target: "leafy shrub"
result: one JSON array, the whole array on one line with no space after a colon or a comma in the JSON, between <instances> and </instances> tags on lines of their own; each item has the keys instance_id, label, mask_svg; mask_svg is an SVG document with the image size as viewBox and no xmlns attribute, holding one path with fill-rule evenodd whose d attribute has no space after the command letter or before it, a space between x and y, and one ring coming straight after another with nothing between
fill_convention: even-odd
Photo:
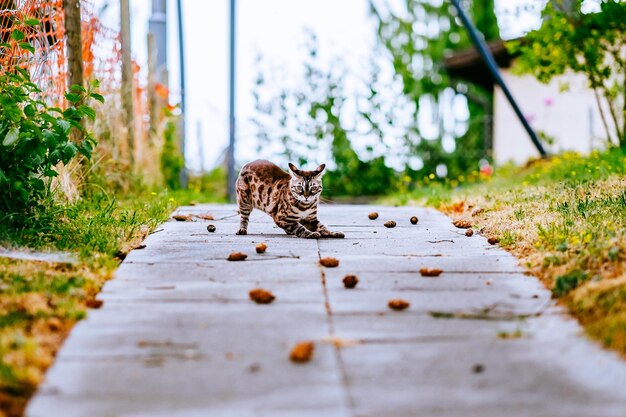
<instances>
[{"instance_id":1,"label":"leafy shrub","mask_svg":"<svg viewBox=\"0 0 626 417\"><path fill-rule=\"evenodd\" d=\"M95 119L95 111L87 103L90 97L103 102L102 96L94 92L98 82L93 83L88 90L76 85L71 87L65 97L69 105L65 110L50 106L36 97L41 91L31 80L28 71L17 67L0 75L0 165L0 212L17 221L25 211L38 205L42 197L50 191L50 179L58 175L55 168L58 163L67 163L79 153L89 160L95 144L94 138L87 132L82 123L85 118ZM75 137L75 141L70 140L71 135Z\"/></svg>"}]
</instances>

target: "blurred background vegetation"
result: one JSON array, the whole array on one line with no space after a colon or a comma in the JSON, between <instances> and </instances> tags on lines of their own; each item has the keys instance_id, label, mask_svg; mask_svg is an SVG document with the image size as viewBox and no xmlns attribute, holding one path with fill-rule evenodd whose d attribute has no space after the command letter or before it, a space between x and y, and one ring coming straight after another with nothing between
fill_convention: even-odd
<instances>
[{"instance_id":1,"label":"blurred background vegetation","mask_svg":"<svg viewBox=\"0 0 626 417\"><path fill-rule=\"evenodd\" d=\"M370 196L387 194L401 189L406 191L435 181L454 181L460 178L477 178L480 167L490 163L489 133L492 92L470 84L450 80L443 68L444 57L455 51L471 47L466 31L460 26L449 3L424 0L406 0L400 12L374 2L370 3L371 13L376 22L378 47L374 50L365 75L361 69L347 68L337 56L330 67L324 67L318 60L319 53L315 33L308 32L305 44L307 55L302 64L301 79L291 87L282 85L271 73L271 66L259 59L259 68L254 95L257 113L254 119L259 147L275 149L275 154L304 165L323 150L330 167L325 177L325 188L329 196ZM488 41L500 39L493 0L475 0L467 3L473 20ZM356 93L346 94L349 71L359 74L362 84ZM380 76L380 62L391 63L392 76L384 78Z\"/></svg>"}]
</instances>

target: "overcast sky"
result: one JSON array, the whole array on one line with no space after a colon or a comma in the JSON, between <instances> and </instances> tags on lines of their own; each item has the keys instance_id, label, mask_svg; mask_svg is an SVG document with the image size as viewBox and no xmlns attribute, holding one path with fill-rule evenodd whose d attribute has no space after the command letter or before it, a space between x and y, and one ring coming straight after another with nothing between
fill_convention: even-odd
<instances>
[{"instance_id":1,"label":"overcast sky","mask_svg":"<svg viewBox=\"0 0 626 417\"><path fill-rule=\"evenodd\" d=\"M359 68L366 59L375 42L375 24L368 12L368 0L237 0L237 129L238 145L236 149L237 160L241 163L255 157L254 131L248 121L253 113L252 88L256 72L254 58L260 53L271 62L288 70L297 70L306 28L311 28L318 36L321 50L329 56L340 55L349 68ZM228 142L228 8L229 0L183 0L185 40L187 97L187 167L197 171L204 159L204 169L212 168ZM146 61L146 37L152 0L131 0L133 57L143 66ZM502 35L506 38L518 36L539 25L537 13L527 13L512 19L506 12L526 0L496 0ZM170 35L169 56L170 85L173 92L178 93L179 75L175 0L168 0L168 30ZM118 27L118 10L112 5L102 17L109 26ZM199 152L199 140L202 140L203 158ZM201 129L201 138L198 132L198 125Z\"/></svg>"}]
</instances>

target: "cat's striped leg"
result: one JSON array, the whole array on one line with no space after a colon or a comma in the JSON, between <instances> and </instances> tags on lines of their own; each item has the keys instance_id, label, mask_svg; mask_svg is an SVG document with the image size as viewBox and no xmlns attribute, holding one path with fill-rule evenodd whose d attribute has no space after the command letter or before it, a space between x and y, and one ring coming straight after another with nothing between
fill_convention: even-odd
<instances>
[{"instance_id":1,"label":"cat's striped leg","mask_svg":"<svg viewBox=\"0 0 626 417\"><path fill-rule=\"evenodd\" d=\"M239 213L241 217L239 230L235 233L238 235L246 235L248 226L250 213L251 213L253 208L251 195L249 190L246 185L238 180L237 185L237 201L239 209Z\"/></svg>"},{"instance_id":2,"label":"cat's striped leg","mask_svg":"<svg viewBox=\"0 0 626 417\"><path fill-rule=\"evenodd\" d=\"M321 236L321 234L315 231L308 230L301 224L296 219L286 218L278 218L280 219L275 219L275 223L281 228L289 235L294 235L298 237L312 239L319 239Z\"/></svg>"},{"instance_id":3,"label":"cat's striped leg","mask_svg":"<svg viewBox=\"0 0 626 417\"><path fill-rule=\"evenodd\" d=\"M318 232L322 237L337 238L343 238L345 237L344 233L340 232L334 232L329 230L319 221L317 217L317 213L315 212L305 219L301 220L301 224L309 230L314 232Z\"/></svg>"}]
</instances>

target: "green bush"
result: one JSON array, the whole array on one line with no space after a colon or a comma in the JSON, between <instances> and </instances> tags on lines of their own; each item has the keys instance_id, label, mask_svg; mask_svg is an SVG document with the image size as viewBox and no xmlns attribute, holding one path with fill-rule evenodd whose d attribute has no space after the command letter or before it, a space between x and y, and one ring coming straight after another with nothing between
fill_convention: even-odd
<instances>
[{"instance_id":1,"label":"green bush","mask_svg":"<svg viewBox=\"0 0 626 417\"><path fill-rule=\"evenodd\" d=\"M65 96L70 106L64 110L50 106L36 97L41 91L31 80L28 72L20 68L15 68L0 75L0 153L0 214L6 219L18 220L28 210L39 205L41 198L50 192L50 179L58 175L55 168L58 163L67 163L79 153L89 160L96 141L83 127L82 122L85 117L95 119L95 111L86 103L90 97L103 102L102 96L92 91L98 86L96 82L87 90L80 86L72 86ZM76 131L80 140L72 141L70 137L72 131Z\"/></svg>"},{"instance_id":2,"label":"green bush","mask_svg":"<svg viewBox=\"0 0 626 417\"><path fill-rule=\"evenodd\" d=\"M165 127L163 148L161 155L161 169L165 184L169 189L174 190L181 188L180 180L181 172L184 167L184 160L178 144L178 132L175 119L169 119Z\"/></svg>"}]
</instances>

